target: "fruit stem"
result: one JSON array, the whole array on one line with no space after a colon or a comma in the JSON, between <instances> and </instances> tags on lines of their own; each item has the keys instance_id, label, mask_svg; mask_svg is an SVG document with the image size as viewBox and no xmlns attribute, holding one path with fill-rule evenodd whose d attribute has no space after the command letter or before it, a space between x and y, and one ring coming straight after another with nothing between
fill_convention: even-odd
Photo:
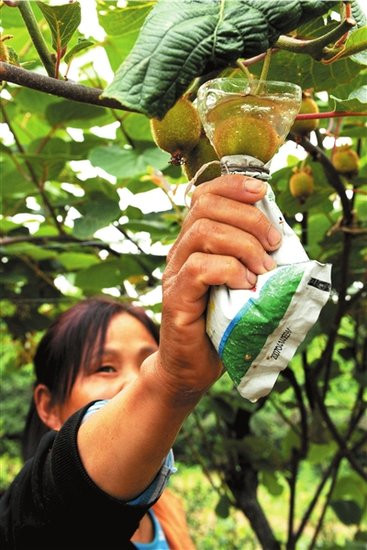
<instances>
[{"instance_id":1,"label":"fruit stem","mask_svg":"<svg viewBox=\"0 0 367 550\"><path fill-rule=\"evenodd\" d=\"M361 112L339 111L333 111L331 112L315 113L311 113L299 114L296 116L296 120L306 120L319 119L330 118L361 116L367 116L367 112Z\"/></svg>"},{"instance_id":2,"label":"fruit stem","mask_svg":"<svg viewBox=\"0 0 367 550\"><path fill-rule=\"evenodd\" d=\"M238 59L236 63L237 65L244 74L245 74L249 81L253 80L254 77L247 67L244 61L239 59Z\"/></svg>"},{"instance_id":3,"label":"fruit stem","mask_svg":"<svg viewBox=\"0 0 367 550\"><path fill-rule=\"evenodd\" d=\"M261 90L262 84L262 82L266 80L269 70L271 58L272 51L270 47L266 52L259 80L259 83L255 91L255 95L259 94Z\"/></svg>"}]
</instances>

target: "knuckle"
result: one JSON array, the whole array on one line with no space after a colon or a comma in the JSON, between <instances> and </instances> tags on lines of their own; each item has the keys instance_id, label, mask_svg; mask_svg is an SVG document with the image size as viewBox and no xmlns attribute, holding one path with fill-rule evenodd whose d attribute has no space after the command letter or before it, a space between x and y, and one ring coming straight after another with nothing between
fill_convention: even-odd
<instances>
[{"instance_id":1,"label":"knuckle","mask_svg":"<svg viewBox=\"0 0 367 550\"><path fill-rule=\"evenodd\" d=\"M202 213L206 214L207 212L212 206L214 202L214 196L212 193L208 192L199 196L194 206L194 209L200 213Z\"/></svg>"},{"instance_id":2,"label":"knuckle","mask_svg":"<svg viewBox=\"0 0 367 550\"><path fill-rule=\"evenodd\" d=\"M203 270L203 266L204 264L202 254L198 252L195 252L190 255L184 266L184 269L187 275L193 278L197 277Z\"/></svg>"},{"instance_id":3,"label":"knuckle","mask_svg":"<svg viewBox=\"0 0 367 550\"><path fill-rule=\"evenodd\" d=\"M213 229L214 224L212 221L207 218L198 218L194 223L192 227L192 232L196 234L199 238L202 237L207 237L213 232L214 228Z\"/></svg>"}]
</instances>

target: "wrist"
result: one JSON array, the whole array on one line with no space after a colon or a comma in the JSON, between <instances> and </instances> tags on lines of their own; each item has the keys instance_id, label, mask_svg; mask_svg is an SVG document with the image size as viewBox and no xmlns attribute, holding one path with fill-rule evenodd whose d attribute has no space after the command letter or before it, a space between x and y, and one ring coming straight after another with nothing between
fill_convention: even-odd
<instances>
[{"instance_id":1,"label":"wrist","mask_svg":"<svg viewBox=\"0 0 367 550\"><path fill-rule=\"evenodd\" d=\"M141 366L141 374L150 392L165 406L174 410L183 409L187 409L187 414L189 414L201 399L207 388L199 389L190 387L182 381L176 376L172 375L163 365L161 355L158 351L147 358Z\"/></svg>"}]
</instances>

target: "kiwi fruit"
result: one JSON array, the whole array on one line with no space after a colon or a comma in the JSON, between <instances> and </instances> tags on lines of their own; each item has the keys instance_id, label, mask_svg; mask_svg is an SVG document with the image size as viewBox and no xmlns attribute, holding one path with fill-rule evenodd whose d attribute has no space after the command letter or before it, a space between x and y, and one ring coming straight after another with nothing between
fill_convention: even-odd
<instances>
[{"instance_id":1,"label":"kiwi fruit","mask_svg":"<svg viewBox=\"0 0 367 550\"><path fill-rule=\"evenodd\" d=\"M202 129L200 119L197 111L193 104L186 98L182 97L176 103L166 114L161 120L155 118L151 119L151 129L154 140L158 147L171 154L171 162L174 164L182 164L190 151L196 146L199 141Z\"/></svg>"},{"instance_id":2,"label":"kiwi fruit","mask_svg":"<svg viewBox=\"0 0 367 550\"><path fill-rule=\"evenodd\" d=\"M302 203L313 193L314 189L314 179L311 168L307 166L306 167L298 169L297 168L293 170L293 174L289 181L289 187L291 195L296 198Z\"/></svg>"},{"instance_id":3,"label":"kiwi fruit","mask_svg":"<svg viewBox=\"0 0 367 550\"><path fill-rule=\"evenodd\" d=\"M332 154L332 163L335 169L341 174L348 175L352 176L357 174L359 169L359 157L356 151L353 150L350 145L345 145L336 147Z\"/></svg>"},{"instance_id":4,"label":"kiwi fruit","mask_svg":"<svg viewBox=\"0 0 367 550\"><path fill-rule=\"evenodd\" d=\"M196 147L188 153L183 169L188 179L191 180L200 168L205 164L218 159L217 155L209 140L204 133L202 134ZM207 167L203 173L196 179L196 186L206 181L208 181L220 176L221 174L220 165L214 164Z\"/></svg>"},{"instance_id":5,"label":"kiwi fruit","mask_svg":"<svg viewBox=\"0 0 367 550\"><path fill-rule=\"evenodd\" d=\"M291 132L299 136L304 136L308 134L319 126L319 119L311 119L309 120L296 120L291 128L290 132ZM308 95L303 95L301 106L299 114L314 114L319 113L319 109L317 104L313 98Z\"/></svg>"},{"instance_id":6,"label":"kiwi fruit","mask_svg":"<svg viewBox=\"0 0 367 550\"><path fill-rule=\"evenodd\" d=\"M213 145L219 157L230 155L247 155L252 156L266 163L273 157L281 142L280 138L273 126L265 119L249 115L245 114L235 115L221 121L215 128L213 138Z\"/></svg>"}]
</instances>

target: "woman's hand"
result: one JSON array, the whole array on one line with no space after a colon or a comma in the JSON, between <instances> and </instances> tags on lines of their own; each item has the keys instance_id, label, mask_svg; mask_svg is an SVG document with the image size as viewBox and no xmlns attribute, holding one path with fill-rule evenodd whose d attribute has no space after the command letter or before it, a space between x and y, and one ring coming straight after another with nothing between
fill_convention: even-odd
<instances>
[{"instance_id":1,"label":"woman's hand","mask_svg":"<svg viewBox=\"0 0 367 550\"><path fill-rule=\"evenodd\" d=\"M221 362L206 333L205 326L205 314L208 296L208 290L211 285L225 285L233 289L246 289L254 287L258 275L274 268L275 264L269 253L279 247L281 237L262 212L253 205L262 199L266 191L266 185L258 180L239 175L226 175L201 185L194 192L190 209L177 240L169 253L163 280L163 308L160 350L157 357L156 368L164 389L176 399L198 399L206 389L212 385L222 372Z\"/></svg>"}]
</instances>

